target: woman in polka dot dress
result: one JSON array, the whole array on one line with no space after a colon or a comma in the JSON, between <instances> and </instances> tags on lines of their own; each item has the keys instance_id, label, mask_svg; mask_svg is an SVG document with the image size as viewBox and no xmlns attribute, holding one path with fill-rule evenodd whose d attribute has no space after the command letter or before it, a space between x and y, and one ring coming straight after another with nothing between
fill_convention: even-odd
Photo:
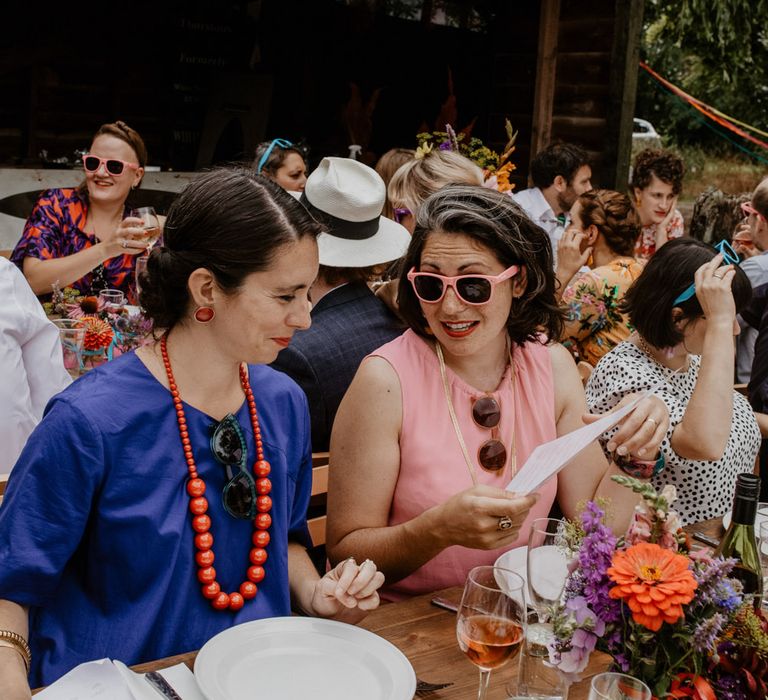
<instances>
[{"instance_id":1,"label":"woman in polka dot dress","mask_svg":"<svg viewBox=\"0 0 768 700\"><path fill-rule=\"evenodd\" d=\"M760 432L756 418L746 399L734 391L734 335L740 331L734 316L751 298L751 285L741 269L732 265L723 266L723 256L708 245L692 239L679 239L668 243L657 252L625 296L624 307L636 332L603 357L592 373L587 388L587 402L592 412L605 412L619 402L624 395L662 385L656 392L665 402L670 413L670 425L661 449L667 467L652 479L657 490L670 483L678 489L675 507L686 524L725 515L730 509L737 474L753 471L760 443ZM602 442L604 448L611 433L606 434Z\"/></svg>"}]
</instances>

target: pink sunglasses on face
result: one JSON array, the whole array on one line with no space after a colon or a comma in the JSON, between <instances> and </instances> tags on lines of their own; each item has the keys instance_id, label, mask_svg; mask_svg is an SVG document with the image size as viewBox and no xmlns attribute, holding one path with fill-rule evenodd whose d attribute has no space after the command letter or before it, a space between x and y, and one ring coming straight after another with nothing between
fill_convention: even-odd
<instances>
[{"instance_id":1,"label":"pink sunglasses on face","mask_svg":"<svg viewBox=\"0 0 768 700\"><path fill-rule=\"evenodd\" d=\"M497 276L472 274L449 277L434 273L420 272L413 267L407 274L407 278L411 283L417 297L422 301L428 303L436 303L442 300L449 286L462 302L472 305L483 305L490 301L495 286L503 281L511 278L521 269L518 265L512 265Z\"/></svg>"},{"instance_id":2,"label":"pink sunglasses on face","mask_svg":"<svg viewBox=\"0 0 768 700\"><path fill-rule=\"evenodd\" d=\"M115 176L123 174L125 166L135 171L139 168L138 164L124 161L117 159L106 159L90 154L85 154L82 158L85 170L90 173L94 173L98 171L103 164L108 173Z\"/></svg>"},{"instance_id":3,"label":"pink sunglasses on face","mask_svg":"<svg viewBox=\"0 0 768 700\"><path fill-rule=\"evenodd\" d=\"M765 217L752 206L751 203L746 202L742 202L740 205L743 214L747 216L754 215L759 218L765 220Z\"/></svg>"}]
</instances>

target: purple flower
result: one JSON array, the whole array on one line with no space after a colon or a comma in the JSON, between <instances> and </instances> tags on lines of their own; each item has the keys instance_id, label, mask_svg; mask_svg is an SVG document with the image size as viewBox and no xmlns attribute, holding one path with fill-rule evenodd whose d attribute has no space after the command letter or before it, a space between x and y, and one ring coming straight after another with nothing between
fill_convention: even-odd
<instances>
[{"instance_id":1,"label":"purple flower","mask_svg":"<svg viewBox=\"0 0 768 700\"><path fill-rule=\"evenodd\" d=\"M442 151L451 151L452 149L452 145L450 141L445 141L441 143L440 143L438 148Z\"/></svg>"},{"instance_id":2,"label":"purple flower","mask_svg":"<svg viewBox=\"0 0 768 700\"><path fill-rule=\"evenodd\" d=\"M701 653L705 653L714 649L717 636L721 631L726 618L721 613L716 613L702 621L694 628L693 635L693 645L696 650Z\"/></svg>"}]
</instances>

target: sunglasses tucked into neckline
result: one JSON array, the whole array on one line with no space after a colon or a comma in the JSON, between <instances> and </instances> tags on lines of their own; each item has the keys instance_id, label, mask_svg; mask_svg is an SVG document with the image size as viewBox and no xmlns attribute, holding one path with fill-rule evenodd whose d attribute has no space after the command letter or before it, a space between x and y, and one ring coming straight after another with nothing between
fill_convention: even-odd
<instances>
[{"instance_id":1,"label":"sunglasses tucked into neckline","mask_svg":"<svg viewBox=\"0 0 768 700\"><path fill-rule=\"evenodd\" d=\"M492 395L485 395L473 400L472 411L472 417L475 424L482 428L491 429L491 437L480 445L477 456L479 465L487 471L495 472L504 469L507 461L507 448L499 438L499 426L501 418L501 408L498 401Z\"/></svg>"},{"instance_id":2,"label":"sunglasses tucked into neckline","mask_svg":"<svg viewBox=\"0 0 768 700\"><path fill-rule=\"evenodd\" d=\"M726 240L722 240L713 247L723 255L723 264L730 264L739 265L740 259L738 255ZM673 307L688 300L694 296L696 292L695 283L693 283L685 290L681 294L677 296L673 302Z\"/></svg>"},{"instance_id":3,"label":"sunglasses tucked into neckline","mask_svg":"<svg viewBox=\"0 0 768 700\"><path fill-rule=\"evenodd\" d=\"M247 447L243 432L235 416L228 413L214 428L210 441L210 448L216 460L225 467L227 480L222 492L222 499L225 510L233 517L240 519L254 518L257 513L257 494L255 482L247 467Z\"/></svg>"},{"instance_id":4,"label":"sunglasses tucked into neckline","mask_svg":"<svg viewBox=\"0 0 768 700\"><path fill-rule=\"evenodd\" d=\"M106 170L110 175L117 176L121 175L126 167L136 171L139 167L138 163L133 163L117 159L109 159L103 158L90 154L86 154L82 156L84 168L88 173L94 173L98 171L103 164Z\"/></svg>"},{"instance_id":5,"label":"sunglasses tucked into neckline","mask_svg":"<svg viewBox=\"0 0 768 700\"><path fill-rule=\"evenodd\" d=\"M469 274L456 276L446 276L434 273L416 271L415 267L411 268L407 275L417 297L425 303L439 303L445 295L446 290L450 287L462 302L471 305L482 305L490 302L495 286L517 274L521 268L517 265L512 265L498 275Z\"/></svg>"}]
</instances>

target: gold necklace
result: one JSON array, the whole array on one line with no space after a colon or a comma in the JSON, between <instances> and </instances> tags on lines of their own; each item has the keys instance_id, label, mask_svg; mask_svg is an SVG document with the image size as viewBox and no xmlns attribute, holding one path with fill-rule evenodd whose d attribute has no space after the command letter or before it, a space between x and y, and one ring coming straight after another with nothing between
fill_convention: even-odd
<instances>
[{"instance_id":1,"label":"gold necklace","mask_svg":"<svg viewBox=\"0 0 768 700\"><path fill-rule=\"evenodd\" d=\"M465 461L472 480L473 485L477 486L477 476L475 467L470 458L458 421L451 397L441 344L436 340L435 345L445 396L450 417ZM517 473L515 430L514 419L512 423L513 429L511 439L510 451L511 477ZM514 414L516 393L515 386L516 373L511 351L508 345L508 350L511 374L513 405L513 416ZM503 474L507 467L499 473Z\"/></svg>"}]
</instances>

